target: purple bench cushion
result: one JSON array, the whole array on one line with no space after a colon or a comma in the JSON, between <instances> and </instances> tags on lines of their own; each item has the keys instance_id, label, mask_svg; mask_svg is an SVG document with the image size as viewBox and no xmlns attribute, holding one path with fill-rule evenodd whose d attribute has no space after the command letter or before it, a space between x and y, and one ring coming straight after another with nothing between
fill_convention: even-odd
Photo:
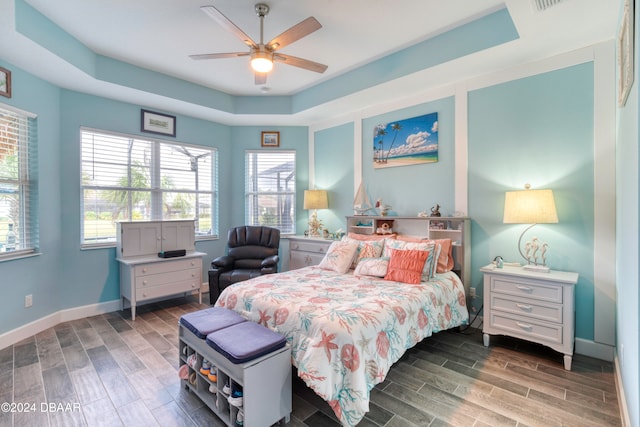
<instances>
[{"instance_id":1,"label":"purple bench cushion","mask_svg":"<svg viewBox=\"0 0 640 427\"><path fill-rule=\"evenodd\" d=\"M247 321L234 311L221 307L212 307L202 310L186 314L180 317L180 324L188 329L195 334L198 338L205 339L209 333L240 323Z\"/></svg>"},{"instance_id":2,"label":"purple bench cushion","mask_svg":"<svg viewBox=\"0 0 640 427\"><path fill-rule=\"evenodd\" d=\"M287 341L284 336L261 325L253 322L243 322L208 334L206 341L208 345L234 363L244 363L272 352L285 346Z\"/></svg>"}]
</instances>

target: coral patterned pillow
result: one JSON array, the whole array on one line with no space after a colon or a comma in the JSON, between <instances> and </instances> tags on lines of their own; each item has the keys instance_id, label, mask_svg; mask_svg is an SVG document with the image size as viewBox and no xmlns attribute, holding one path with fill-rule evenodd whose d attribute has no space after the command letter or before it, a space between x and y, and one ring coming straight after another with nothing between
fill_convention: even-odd
<instances>
[{"instance_id":1,"label":"coral patterned pillow","mask_svg":"<svg viewBox=\"0 0 640 427\"><path fill-rule=\"evenodd\" d=\"M353 239L345 235L341 241L358 242L358 248L356 256L351 266L351 268L355 269L358 263L364 258L377 258L381 256L384 246L384 239L376 240L363 240Z\"/></svg>"},{"instance_id":2,"label":"coral patterned pillow","mask_svg":"<svg viewBox=\"0 0 640 427\"><path fill-rule=\"evenodd\" d=\"M361 275L379 277L384 277L387 273L389 262L389 257L377 257L373 258L362 258L355 268L354 275Z\"/></svg>"},{"instance_id":3,"label":"coral patterned pillow","mask_svg":"<svg viewBox=\"0 0 640 427\"><path fill-rule=\"evenodd\" d=\"M358 249L358 243L356 242L335 241L330 246L322 261L320 262L319 267L323 269L335 271L339 273L346 273L349 269Z\"/></svg>"},{"instance_id":4,"label":"coral patterned pillow","mask_svg":"<svg viewBox=\"0 0 640 427\"><path fill-rule=\"evenodd\" d=\"M420 250L429 252L429 255L423 267L422 277L422 281L427 281L434 277L436 269L440 246L432 241L416 242L407 242L393 239L393 240L385 240L385 246L382 256L390 256L390 250L394 249L403 250Z\"/></svg>"},{"instance_id":5,"label":"coral patterned pillow","mask_svg":"<svg viewBox=\"0 0 640 427\"><path fill-rule=\"evenodd\" d=\"M412 284L419 284L421 281L423 268L429 255L429 251L419 250L404 250L390 249L390 259L387 273L383 279Z\"/></svg>"}]
</instances>

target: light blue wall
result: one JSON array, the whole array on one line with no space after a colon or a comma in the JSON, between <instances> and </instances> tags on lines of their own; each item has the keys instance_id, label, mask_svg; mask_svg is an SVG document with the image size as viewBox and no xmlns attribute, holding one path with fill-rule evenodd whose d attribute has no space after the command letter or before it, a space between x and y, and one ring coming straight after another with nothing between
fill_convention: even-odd
<instances>
[{"instance_id":1,"label":"light blue wall","mask_svg":"<svg viewBox=\"0 0 640 427\"><path fill-rule=\"evenodd\" d=\"M40 256L4 262L0 262L0 333L14 329L58 310L63 306L58 295L60 290L59 285L62 273L61 264L64 257L61 247L63 232L60 226L61 211L60 192L60 121L59 117L60 89L0 60L0 66L12 70L12 98L0 98L1 103L38 115L37 119L38 141L38 159L37 176L31 177L38 180L39 190ZM24 297L28 294L33 294L33 307L24 309Z\"/></svg>"},{"instance_id":2,"label":"light blue wall","mask_svg":"<svg viewBox=\"0 0 640 427\"><path fill-rule=\"evenodd\" d=\"M593 64L588 63L494 86L472 92L468 96L469 125L468 154L469 214L472 220L472 282L481 294L482 277L478 269L498 255L509 261L523 261L517 250L518 237L528 225L507 225L502 223L505 191L523 189L525 183L530 183L533 189L551 188L554 193L559 219L559 224L538 225L525 236L528 241L535 235L549 244L547 263L553 269L578 272L580 276L576 289L576 337L593 340L594 289L593 252L594 203Z\"/></svg>"},{"instance_id":3,"label":"light blue wall","mask_svg":"<svg viewBox=\"0 0 640 427\"><path fill-rule=\"evenodd\" d=\"M134 105L70 91L62 91L61 102L61 169L60 174L62 213L61 226L63 233L61 244L64 251L60 286L65 308L119 299L119 267L115 259L115 248L103 249L80 250L80 223L81 219L80 204L80 154L79 131L82 126L101 130L124 133L218 148L219 166L220 215L223 219L229 216L228 206L224 202L231 194L230 180L224 178L230 173L230 127L206 121L178 115L176 119L176 138L172 138L146 134L140 131L140 109L145 106ZM216 252L221 245L221 241L201 241L196 244L197 250L208 253ZM204 259L205 271L211 259Z\"/></svg>"},{"instance_id":4,"label":"light blue wall","mask_svg":"<svg viewBox=\"0 0 640 427\"><path fill-rule=\"evenodd\" d=\"M316 132L314 136L314 150L315 188L328 190L329 209L319 211L318 216L323 222L326 229L333 233L340 228L346 230L345 216L353 214L354 160L353 140L354 136L354 124L351 122L346 124Z\"/></svg>"},{"instance_id":5,"label":"light blue wall","mask_svg":"<svg viewBox=\"0 0 640 427\"><path fill-rule=\"evenodd\" d=\"M8 63L0 61L0 65L12 71L13 97L0 102L38 115L39 159L38 163L40 240L42 253L36 257L0 262L0 335L61 310L119 300L119 267L115 257L115 248L81 250L80 245L80 182L79 133L81 127L150 137L140 131L140 106L57 88ZM176 115L177 133L176 138L157 136L152 137L217 148L219 160L219 229L221 239L197 242L196 249L208 254L203 261L204 267L203 280L207 280L208 265L213 257L224 254L226 247L226 237L229 227L244 223L244 149L260 149L260 132L266 128L250 127L231 127L208 121ZM281 132L281 149L295 149L297 153L297 174L299 182L298 211L298 227L306 228L306 216L302 208L302 192L308 185L308 127L268 128ZM33 294L33 308L22 308L26 294ZM285 260L288 248L285 240L280 253Z\"/></svg>"},{"instance_id":6,"label":"light blue wall","mask_svg":"<svg viewBox=\"0 0 640 427\"><path fill-rule=\"evenodd\" d=\"M640 426L640 317L639 313L640 301L639 245L640 199L640 178L638 170L640 137L638 126L640 112L638 92L638 83L640 75L638 71L638 58L635 54L634 83L625 106L618 109L617 138L616 181L617 185L616 192L617 196L616 211L617 233L616 257L617 261L616 272L617 309L616 313L617 329L617 350L623 386L630 418L630 426ZM640 12L636 6L635 13L635 28L638 28ZM638 31L635 32L635 47L640 46Z\"/></svg>"},{"instance_id":7,"label":"light blue wall","mask_svg":"<svg viewBox=\"0 0 640 427\"><path fill-rule=\"evenodd\" d=\"M364 119L362 123L362 145L363 181L373 203L380 197L385 204L391 205L398 216L413 216L438 204L443 216L452 216L455 210L454 197L454 164L455 156L454 137L454 99L450 97ZM428 114L438 112L439 136L438 162L434 163L377 169L373 169L373 145L374 127L379 124Z\"/></svg>"}]
</instances>

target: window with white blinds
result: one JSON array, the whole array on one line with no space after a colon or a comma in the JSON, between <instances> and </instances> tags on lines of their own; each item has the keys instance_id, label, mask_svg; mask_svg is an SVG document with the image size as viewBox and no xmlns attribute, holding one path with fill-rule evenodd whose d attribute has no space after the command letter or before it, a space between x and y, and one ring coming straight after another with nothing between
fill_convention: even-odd
<instances>
[{"instance_id":1,"label":"window with white blinds","mask_svg":"<svg viewBox=\"0 0 640 427\"><path fill-rule=\"evenodd\" d=\"M38 236L37 207L37 179L35 179L37 163L37 121L35 117L25 113L18 112L0 107L0 259L14 257L36 252L39 246Z\"/></svg>"},{"instance_id":2,"label":"window with white blinds","mask_svg":"<svg viewBox=\"0 0 640 427\"><path fill-rule=\"evenodd\" d=\"M245 220L248 225L263 225L278 228L284 234L295 234L296 178L296 151L279 151L246 151L245 156Z\"/></svg>"},{"instance_id":3,"label":"window with white blinds","mask_svg":"<svg viewBox=\"0 0 640 427\"><path fill-rule=\"evenodd\" d=\"M81 129L81 143L82 239L83 246L110 245L116 240L116 221L196 219L196 239L218 237L218 178L217 149L187 145L86 129Z\"/></svg>"}]
</instances>

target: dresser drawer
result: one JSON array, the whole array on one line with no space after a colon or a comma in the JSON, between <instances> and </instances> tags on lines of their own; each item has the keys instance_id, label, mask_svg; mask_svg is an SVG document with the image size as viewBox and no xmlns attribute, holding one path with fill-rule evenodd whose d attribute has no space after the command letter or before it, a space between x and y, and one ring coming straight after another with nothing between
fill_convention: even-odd
<instances>
[{"instance_id":1,"label":"dresser drawer","mask_svg":"<svg viewBox=\"0 0 640 427\"><path fill-rule=\"evenodd\" d=\"M136 289L136 300L140 301L148 299L162 297L183 292L195 291L200 289L199 281L193 280L186 280L179 282L159 285L147 288Z\"/></svg>"},{"instance_id":2,"label":"dresser drawer","mask_svg":"<svg viewBox=\"0 0 640 427\"><path fill-rule=\"evenodd\" d=\"M556 304L546 304L535 300L513 297L497 293L491 295L491 306L493 310L497 310L515 314L520 316L558 323L563 323L563 309L562 305Z\"/></svg>"},{"instance_id":3,"label":"dresser drawer","mask_svg":"<svg viewBox=\"0 0 640 427\"><path fill-rule=\"evenodd\" d=\"M199 258L191 258L189 259L180 259L176 260L162 261L151 264L144 264L135 266L135 276L139 276L159 274L179 270L183 270L200 267L203 261Z\"/></svg>"},{"instance_id":4,"label":"dresser drawer","mask_svg":"<svg viewBox=\"0 0 640 427\"><path fill-rule=\"evenodd\" d=\"M331 243L332 242L326 241L296 241L290 241L290 251L302 251L307 252L318 253L324 256L326 253Z\"/></svg>"},{"instance_id":5,"label":"dresser drawer","mask_svg":"<svg viewBox=\"0 0 640 427\"><path fill-rule=\"evenodd\" d=\"M543 282L539 281L535 282L531 281L498 276L491 277L491 293L499 293L523 297L528 299L532 299L562 304L563 302L563 290L562 286L552 285L547 285Z\"/></svg>"},{"instance_id":6,"label":"dresser drawer","mask_svg":"<svg viewBox=\"0 0 640 427\"><path fill-rule=\"evenodd\" d=\"M199 279L200 273L200 268L190 268L192 269L185 270L173 271L162 274L139 276L135 278L135 285L136 289L148 288L169 283L173 283L181 281L192 281L197 283L201 280Z\"/></svg>"},{"instance_id":7,"label":"dresser drawer","mask_svg":"<svg viewBox=\"0 0 640 427\"><path fill-rule=\"evenodd\" d=\"M541 343L563 345L563 325L547 323L517 316L512 317L507 314L500 312L492 312L489 321L492 328L505 334Z\"/></svg>"}]
</instances>

